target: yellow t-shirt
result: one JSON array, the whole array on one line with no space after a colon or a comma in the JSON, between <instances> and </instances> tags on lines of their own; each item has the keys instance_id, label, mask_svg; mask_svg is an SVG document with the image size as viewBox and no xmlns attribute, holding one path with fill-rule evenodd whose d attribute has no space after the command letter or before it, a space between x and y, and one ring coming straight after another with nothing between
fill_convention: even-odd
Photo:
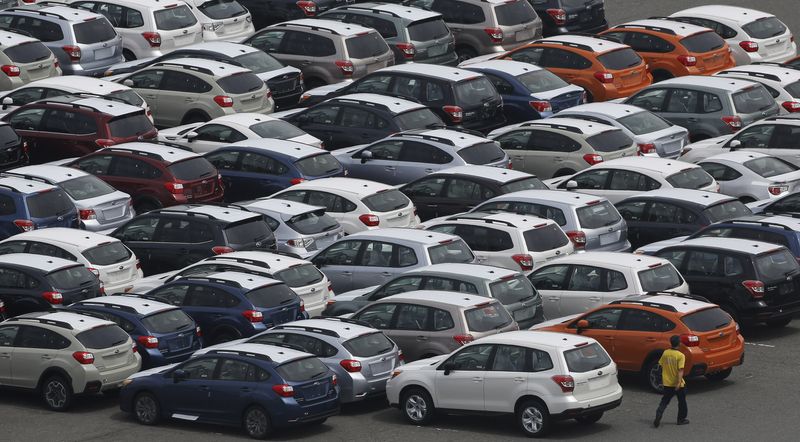
<instances>
[{"instance_id":1,"label":"yellow t-shirt","mask_svg":"<svg viewBox=\"0 0 800 442\"><path fill-rule=\"evenodd\" d=\"M665 387L685 387L685 382L681 376L679 379L679 371L684 368L685 362L685 356L679 351L672 349L667 349L662 355L659 361L659 364L662 368L662 382Z\"/></svg>"}]
</instances>

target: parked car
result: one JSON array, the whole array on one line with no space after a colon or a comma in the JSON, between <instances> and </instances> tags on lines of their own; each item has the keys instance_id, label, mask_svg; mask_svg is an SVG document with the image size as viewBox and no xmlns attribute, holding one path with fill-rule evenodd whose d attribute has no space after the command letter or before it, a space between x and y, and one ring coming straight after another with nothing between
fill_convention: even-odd
<instances>
[{"instance_id":1,"label":"parked car","mask_svg":"<svg viewBox=\"0 0 800 442\"><path fill-rule=\"evenodd\" d=\"M37 39L18 33L6 31L0 31L0 39L2 43L2 49L0 49L0 64L2 64L2 71L4 75L0 76L0 90L6 91L18 88L37 80L61 75L62 71L56 58L49 48Z\"/></svg>"},{"instance_id":2,"label":"parked car","mask_svg":"<svg viewBox=\"0 0 800 442\"><path fill-rule=\"evenodd\" d=\"M578 0L532 0L532 5L543 22L543 35L548 36L562 34L581 33L595 34L608 28L608 23L605 14L605 5L604 0L592 0L588 1Z\"/></svg>"},{"instance_id":3,"label":"parked car","mask_svg":"<svg viewBox=\"0 0 800 442\"><path fill-rule=\"evenodd\" d=\"M259 30L269 25L286 21L311 17L335 7L347 4L346 0L315 0L312 2L297 4L295 0L237 0L251 12L255 28Z\"/></svg>"},{"instance_id":4,"label":"parked car","mask_svg":"<svg viewBox=\"0 0 800 442\"><path fill-rule=\"evenodd\" d=\"M5 239L18 233L51 227L78 227L78 212L75 206L64 191L53 185L31 180L14 177L0 177L0 238Z\"/></svg>"},{"instance_id":5,"label":"parked car","mask_svg":"<svg viewBox=\"0 0 800 442\"><path fill-rule=\"evenodd\" d=\"M800 181L800 168L792 163L785 160L758 152L736 151L712 156L697 163L720 184L720 192L738 198L745 203L759 200L775 198L785 193L794 191Z\"/></svg>"},{"instance_id":6,"label":"parked car","mask_svg":"<svg viewBox=\"0 0 800 442\"><path fill-rule=\"evenodd\" d=\"M753 213L758 214L785 214L790 215L793 213L800 213L800 193L794 192L779 197L775 199L771 198L770 199L757 201L747 204Z\"/></svg>"},{"instance_id":7,"label":"parked car","mask_svg":"<svg viewBox=\"0 0 800 442\"><path fill-rule=\"evenodd\" d=\"M27 143L16 132L10 124L0 121L0 146L4 149L0 153L0 171L26 165L29 160L29 152Z\"/></svg>"},{"instance_id":8,"label":"parked car","mask_svg":"<svg viewBox=\"0 0 800 442\"><path fill-rule=\"evenodd\" d=\"M780 111L782 115L800 112L800 71L795 69L785 67L780 65L761 64L743 66L735 67L718 72L716 76L732 78L741 78L760 83L764 86L776 102L781 106Z\"/></svg>"},{"instance_id":9,"label":"parked car","mask_svg":"<svg viewBox=\"0 0 800 442\"><path fill-rule=\"evenodd\" d=\"M202 25L202 41L214 41L218 40L229 41L239 41L250 36L255 33L252 16L249 11L236 0L189 0L187 3Z\"/></svg>"}]
</instances>

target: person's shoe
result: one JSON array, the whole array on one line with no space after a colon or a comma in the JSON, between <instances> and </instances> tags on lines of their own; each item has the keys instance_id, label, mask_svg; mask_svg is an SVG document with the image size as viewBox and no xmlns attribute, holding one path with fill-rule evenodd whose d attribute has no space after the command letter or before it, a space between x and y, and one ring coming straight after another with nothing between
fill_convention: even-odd
<instances>
[{"instance_id":1,"label":"person's shoe","mask_svg":"<svg viewBox=\"0 0 800 442\"><path fill-rule=\"evenodd\" d=\"M677 425L686 425L690 423L691 422L687 419L682 419L677 422Z\"/></svg>"},{"instance_id":2,"label":"person's shoe","mask_svg":"<svg viewBox=\"0 0 800 442\"><path fill-rule=\"evenodd\" d=\"M662 416L662 414L661 413L657 413L653 423L654 428L658 428L659 427Z\"/></svg>"}]
</instances>

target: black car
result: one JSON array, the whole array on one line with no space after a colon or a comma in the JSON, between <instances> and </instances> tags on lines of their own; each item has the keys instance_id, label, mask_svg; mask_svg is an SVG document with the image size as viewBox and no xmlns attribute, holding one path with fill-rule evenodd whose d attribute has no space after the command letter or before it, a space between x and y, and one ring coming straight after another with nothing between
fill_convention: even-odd
<instances>
[{"instance_id":1,"label":"black car","mask_svg":"<svg viewBox=\"0 0 800 442\"><path fill-rule=\"evenodd\" d=\"M404 185L400 189L414 204L417 209L417 213L422 221L438 217L456 214L468 211L484 201L499 195L524 190L547 190L547 186L539 179L533 175L517 171L487 166L460 166L433 173Z\"/></svg>"},{"instance_id":2,"label":"black car","mask_svg":"<svg viewBox=\"0 0 800 442\"><path fill-rule=\"evenodd\" d=\"M69 260L53 257L46 257L37 254L15 253L0 256L0 303L5 305L5 316L11 317L31 312L50 310L82 300L103 295L100 280L83 265Z\"/></svg>"},{"instance_id":3,"label":"black car","mask_svg":"<svg viewBox=\"0 0 800 442\"><path fill-rule=\"evenodd\" d=\"M11 125L5 122L0 122L0 170L7 170L28 164L28 157L27 144L16 132Z\"/></svg>"},{"instance_id":4,"label":"black car","mask_svg":"<svg viewBox=\"0 0 800 442\"><path fill-rule=\"evenodd\" d=\"M145 275L165 272L180 269L210 256L236 251L250 250L261 251L276 251L275 237L262 215L233 208L216 206L187 204L152 211L138 216L116 229L111 235L123 241L138 257Z\"/></svg>"},{"instance_id":5,"label":"black car","mask_svg":"<svg viewBox=\"0 0 800 442\"><path fill-rule=\"evenodd\" d=\"M754 213L775 214L783 214L800 213L800 192L793 192L781 197L774 199L763 200L748 204L748 205Z\"/></svg>"},{"instance_id":6,"label":"black car","mask_svg":"<svg viewBox=\"0 0 800 442\"><path fill-rule=\"evenodd\" d=\"M453 67L414 63L383 68L349 84L341 89L330 91L330 87L319 88L327 93L316 93L312 90L302 96L301 105L315 104L329 98L348 94L363 93L385 94L406 98L426 106L439 116L448 125L454 125L477 131L488 132L504 125L506 120L503 111L503 100L491 81L483 74Z\"/></svg>"},{"instance_id":7,"label":"black car","mask_svg":"<svg viewBox=\"0 0 800 442\"><path fill-rule=\"evenodd\" d=\"M710 224L753 214L739 199L718 193L694 190L670 188L651 191L626 199L615 205L627 224L629 240L633 249L659 241L692 234Z\"/></svg>"},{"instance_id":8,"label":"black car","mask_svg":"<svg viewBox=\"0 0 800 442\"><path fill-rule=\"evenodd\" d=\"M765 322L768 326L781 327L787 325L800 310L800 265L791 251L780 245L743 239L708 237L688 240L659 251L656 256L667 259L676 267L689 285L691 293L704 297L730 314L737 323L744 325Z\"/></svg>"},{"instance_id":9,"label":"black car","mask_svg":"<svg viewBox=\"0 0 800 442\"><path fill-rule=\"evenodd\" d=\"M341 6L346 4L353 3L353 0L309 0L305 1L289 0L237 0L241 5L248 9L252 16L255 29L258 30L269 25L290 20L312 17L316 16L320 13L335 7Z\"/></svg>"},{"instance_id":10,"label":"black car","mask_svg":"<svg viewBox=\"0 0 800 442\"><path fill-rule=\"evenodd\" d=\"M326 149L334 149L373 142L398 132L415 129L443 127L444 123L434 112L422 105L405 99L382 95L361 93L334 98L298 112L282 116L281 118L324 142Z\"/></svg>"},{"instance_id":11,"label":"black car","mask_svg":"<svg viewBox=\"0 0 800 442\"><path fill-rule=\"evenodd\" d=\"M529 0L536 12L542 20L544 36L548 36L572 33L587 33L594 34L605 30L609 28L605 15L604 0Z\"/></svg>"}]
</instances>

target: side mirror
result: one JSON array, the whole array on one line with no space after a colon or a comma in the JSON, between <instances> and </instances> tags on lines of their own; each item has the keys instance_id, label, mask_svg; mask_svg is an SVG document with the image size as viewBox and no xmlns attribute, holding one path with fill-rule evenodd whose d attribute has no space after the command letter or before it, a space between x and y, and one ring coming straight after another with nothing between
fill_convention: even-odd
<instances>
[{"instance_id":1,"label":"side mirror","mask_svg":"<svg viewBox=\"0 0 800 442\"><path fill-rule=\"evenodd\" d=\"M185 138L190 142L197 138L199 134L197 132L191 131L185 134Z\"/></svg>"},{"instance_id":2,"label":"side mirror","mask_svg":"<svg viewBox=\"0 0 800 442\"><path fill-rule=\"evenodd\" d=\"M122 84L129 87L134 87L134 82L130 79L125 79Z\"/></svg>"},{"instance_id":3,"label":"side mirror","mask_svg":"<svg viewBox=\"0 0 800 442\"><path fill-rule=\"evenodd\" d=\"M733 150L734 150L741 147L742 145L741 141L737 139L738 140L732 140L729 144L730 149Z\"/></svg>"},{"instance_id":4,"label":"side mirror","mask_svg":"<svg viewBox=\"0 0 800 442\"><path fill-rule=\"evenodd\" d=\"M444 376L449 375L450 372L455 370L456 366L454 362L449 361L444 364L442 368L444 369Z\"/></svg>"},{"instance_id":5,"label":"side mirror","mask_svg":"<svg viewBox=\"0 0 800 442\"><path fill-rule=\"evenodd\" d=\"M576 327L579 333L583 330L589 328L589 323L587 320L583 319L582 319L577 322Z\"/></svg>"},{"instance_id":6,"label":"side mirror","mask_svg":"<svg viewBox=\"0 0 800 442\"><path fill-rule=\"evenodd\" d=\"M373 158L373 154L371 151L365 150L360 153L361 163L363 164L372 159Z\"/></svg>"},{"instance_id":7,"label":"side mirror","mask_svg":"<svg viewBox=\"0 0 800 442\"><path fill-rule=\"evenodd\" d=\"M173 381L174 383L178 383L178 382L187 380L188 378L188 374L185 370L181 369L176 369L178 370L173 371L172 375Z\"/></svg>"},{"instance_id":8,"label":"side mirror","mask_svg":"<svg viewBox=\"0 0 800 442\"><path fill-rule=\"evenodd\" d=\"M4 97L2 100L2 108L3 110L7 109L7 107L13 104L13 99L10 97Z\"/></svg>"},{"instance_id":9,"label":"side mirror","mask_svg":"<svg viewBox=\"0 0 800 442\"><path fill-rule=\"evenodd\" d=\"M574 190L578 188L578 184L577 182L573 180L568 180L565 186L566 190Z\"/></svg>"}]
</instances>

